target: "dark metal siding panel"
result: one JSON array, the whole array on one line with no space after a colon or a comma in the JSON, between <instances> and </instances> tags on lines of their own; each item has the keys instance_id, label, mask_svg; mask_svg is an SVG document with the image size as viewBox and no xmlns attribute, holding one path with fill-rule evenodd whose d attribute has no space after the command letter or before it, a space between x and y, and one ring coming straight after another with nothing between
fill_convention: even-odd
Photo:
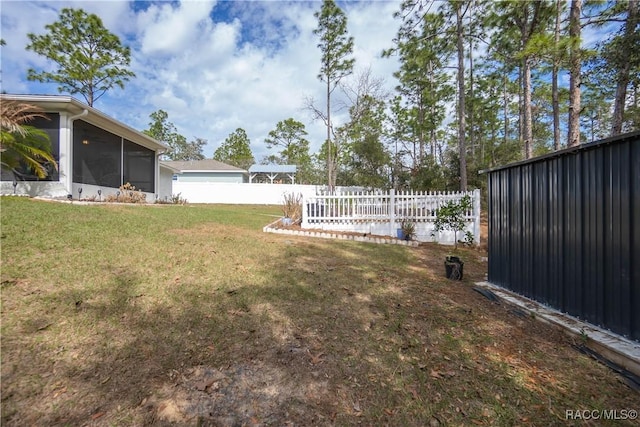
<instances>
[{"instance_id":1,"label":"dark metal siding panel","mask_svg":"<svg viewBox=\"0 0 640 427\"><path fill-rule=\"evenodd\" d=\"M550 229L549 242L549 250L547 257L550 267L550 274L548 298L550 305L557 308L561 308L563 304L562 295L562 290L559 286L562 282L564 267L565 266L562 247L563 241L563 215L564 207L561 189L564 181L561 173L563 158L553 158L548 162L550 166L548 177L550 201L549 214Z\"/></svg>"},{"instance_id":2,"label":"dark metal siding panel","mask_svg":"<svg viewBox=\"0 0 640 427\"><path fill-rule=\"evenodd\" d=\"M532 294L535 298L544 303L549 303L548 295L550 291L549 280L549 264L547 255L549 251L549 201L548 170L548 163L542 162L533 165L533 182L532 199L534 204L533 225L535 232L535 240L533 246L533 251L531 259L533 268L532 275Z\"/></svg>"},{"instance_id":3,"label":"dark metal siding panel","mask_svg":"<svg viewBox=\"0 0 640 427\"><path fill-rule=\"evenodd\" d=\"M631 274L631 290L629 299L631 302L630 325L630 336L634 339L640 341L640 140L630 142L630 157L630 196L631 204L630 211L631 229L629 234L631 237L631 264L633 267Z\"/></svg>"},{"instance_id":4,"label":"dark metal siding panel","mask_svg":"<svg viewBox=\"0 0 640 427\"><path fill-rule=\"evenodd\" d=\"M606 254L605 259L606 275L605 282L607 289L605 293L606 316L605 323L610 327L619 331L621 313L613 308L621 305L619 289L619 274L621 270L621 254L620 247L621 233L620 214L619 210L620 204L620 176L617 170L619 166L619 156L618 152L619 146L605 146L605 174L606 172L605 203L606 208L605 217L605 223L608 225L609 229L605 236L605 246Z\"/></svg>"},{"instance_id":5,"label":"dark metal siding panel","mask_svg":"<svg viewBox=\"0 0 640 427\"><path fill-rule=\"evenodd\" d=\"M490 212L489 247L489 280L566 312L640 341L640 134L628 138L584 147L536 162L530 162L489 172L489 208Z\"/></svg>"},{"instance_id":6,"label":"dark metal siding panel","mask_svg":"<svg viewBox=\"0 0 640 427\"><path fill-rule=\"evenodd\" d=\"M630 280L630 259L631 244L630 240L631 226L629 211L630 203L630 179L629 162L630 148L628 144L618 144L607 147L609 153L611 233L608 246L611 253L608 289L606 293L608 306L606 310L609 315L606 321L607 325L613 329L629 333L631 285Z\"/></svg>"},{"instance_id":7,"label":"dark metal siding panel","mask_svg":"<svg viewBox=\"0 0 640 427\"><path fill-rule=\"evenodd\" d=\"M589 304L592 315L591 322L599 325L603 325L603 302L604 288L602 262L603 250L603 207L602 184L603 180L602 165L602 158L595 150L588 150L582 157L582 168L584 172L583 213L583 251L584 273L582 281L585 301Z\"/></svg>"},{"instance_id":8,"label":"dark metal siding panel","mask_svg":"<svg viewBox=\"0 0 640 427\"><path fill-rule=\"evenodd\" d=\"M522 184L521 173L521 168L515 168L509 171L509 181L510 185L508 198L509 202L509 217L510 221L508 225L509 251L508 257L512 261L505 264L508 269L507 278L517 292L523 293L521 277L522 253L521 249L522 233L522 221L521 208L522 204L521 193Z\"/></svg>"},{"instance_id":9,"label":"dark metal siding panel","mask_svg":"<svg viewBox=\"0 0 640 427\"><path fill-rule=\"evenodd\" d=\"M500 225L502 218L502 214L499 203L500 197L499 185L504 180L501 180L498 172L488 175L488 199L487 203L488 209L488 274L487 276L489 281L498 284L503 285L501 279L499 265L497 261L502 254L499 243L499 239L502 233L500 229Z\"/></svg>"},{"instance_id":10,"label":"dark metal siding panel","mask_svg":"<svg viewBox=\"0 0 640 427\"><path fill-rule=\"evenodd\" d=\"M565 179L562 197L566 202L564 212L564 234L562 251L563 255L564 275L561 287L564 291L562 295L562 310L571 313L583 313L582 300L581 268L582 250L581 238L582 234L581 207L581 174L579 166L579 155L564 156L564 175Z\"/></svg>"},{"instance_id":11,"label":"dark metal siding panel","mask_svg":"<svg viewBox=\"0 0 640 427\"><path fill-rule=\"evenodd\" d=\"M535 199L532 197L533 193L533 164L523 165L521 170L522 180L522 201L528 200L532 203L521 203L522 219L522 244L521 277L523 292L530 295L536 295L533 283L533 272L532 263L534 255L534 249L535 223L534 219Z\"/></svg>"},{"instance_id":12,"label":"dark metal siding panel","mask_svg":"<svg viewBox=\"0 0 640 427\"><path fill-rule=\"evenodd\" d=\"M490 199L489 204L491 212L490 215L489 260L489 272L488 277L491 282L505 287L509 282L509 251L510 233L509 226L510 222L509 189L510 183L508 170L502 170L490 175Z\"/></svg>"}]
</instances>

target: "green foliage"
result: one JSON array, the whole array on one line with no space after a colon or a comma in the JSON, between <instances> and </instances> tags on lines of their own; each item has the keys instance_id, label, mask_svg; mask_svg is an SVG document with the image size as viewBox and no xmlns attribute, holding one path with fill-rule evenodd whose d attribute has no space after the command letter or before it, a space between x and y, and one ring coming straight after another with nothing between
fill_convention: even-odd
<instances>
[{"instance_id":1,"label":"green foliage","mask_svg":"<svg viewBox=\"0 0 640 427\"><path fill-rule=\"evenodd\" d=\"M458 232L463 231L466 225L465 218L466 212L472 209L472 198L468 195L463 196L459 201L451 200L443 204L437 211L433 230L431 234L435 237L435 233L445 230L450 230L454 231L454 243L456 250L458 241L457 236ZM468 245L473 243L473 235L467 232L465 235L465 241Z\"/></svg>"},{"instance_id":2,"label":"green foliage","mask_svg":"<svg viewBox=\"0 0 640 427\"><path fill-rule=\"evenodd\" d=\"M416 232L415 234L416 227L414 222L407 220L403 220L401 223L401 230L405 240L411 240L416 237Z\"/></svg>"},{"instance_id":3,"label":"green foliage","mask_svg":"<svg viewBox=\"0 0 640 427\"><path fill-rule=\"evenodd\" d=\"M312 161L309 152L309 142L305 137L307 134L304 124L291 118L285 120L278 122L275 129L269 132L269 137L265 139L265 143L269 149L276 147L280 147L279 156L269 156L266 160L272 164L288 164L297 166L296 181L305 184L312 183Z\"/></svg>"},{"instance_id":4,"label":"green foliage","mask_svg":"<svg viewBox=\"0 0 640 427\"><path fill-rule=\"evenodd\" d=\"M347 174L349 181L345 184L363 186L371 188L388 188L390 181L391 156L382 141L385 134L383 126L386 117L384 102L368 94L359 97L355 105L350 108L350 122L345 125L343 129L345 141L343 150L348 152L344 159L344 163L347 169Z\"/></svg>"},{"instance_id":5,"label":"green foliage","mask_svg":"<svg viewBox=\"0 0 640 427\"><path fill-rule=\"evenodd\" d=\"M203 148L208 142L201 138L196 138L193 142L188 142L184 136L178 133L174 124L168 121L168 113L163 110L159 110L150 114L151 121L149 124L149 129L142 131L147 135L169 146L169 151L163 157L170 160L179 161L200 160L204 159Z\"/></svg>"},{"instance_id":6,"label":"green foliage","mask_svg":"<svg viewBox=\"0 0 640 427\"><path fill-rule=\"evenodd\" d=\"M130 48L122 46L118 37L107 30L98 16L86 13L83 9L63 8L57 22L45 26L48 33L42 35L28 34L31 43L26 47L56 64L56 68L53 72L28 69L28 79L43 82L51 82L59 84L59 92L80 93L90 106L115 85L124 89L124 83L136 75L128 69L130 62Z\"/></svg>"},{"instance_id":7,"label":"green foliage","mask_svg":"<svg viewBox=\"0 0 640 427\"><path fill-rule=\"evenodd\" d=\"M213 157L213 159L247 170L250 166L254 164L255 160L250 147L250 141L244 129L238 128L226 138L222 145L215 150Z\"/></svg>"},{"instance_id":8,"label":"green foliage","mask_svg":"<svg viewBox=\"0 0 640 427\"><path fill-rule=\"evenodd\" d=\"M39 108L29 104L8 100L1 100L0 105L0 162L3 168L10 170L15 176L19 174L18 169L24 167L39 178L46 178L51 170L57 170L57 163L51 151L51 145L48 135L43 131L27 124L30 121L37 117L47 118L44 114L40 112Z\"/></svg>"}]
</instances>

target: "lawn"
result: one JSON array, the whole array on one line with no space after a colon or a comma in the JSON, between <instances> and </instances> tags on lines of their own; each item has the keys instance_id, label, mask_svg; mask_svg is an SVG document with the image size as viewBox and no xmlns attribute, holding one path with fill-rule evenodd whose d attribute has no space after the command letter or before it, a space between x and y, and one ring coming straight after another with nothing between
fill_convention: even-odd
<instances>
[{"instance_id":1,"label":"lawn","mask_svg":"<svg viewBox=\"0 0 640 427\"><path fill-rule=\"evenodd\" d=\"M575 350L566 336L554 328L487 299L471 289L475 281L484 279L486 264L475 249L460 249L465 265L465 281L455 283L444 278L443 260L449 248L429 243L418 248L265 234L261 228L278 216L279 207L247 206L143 206L62 204L4 196L1 201L2 426L48 425L369 425L564 425L566 410L612 410L639 409L639 396L609 369Z\"/></svg>"}]
</instances>

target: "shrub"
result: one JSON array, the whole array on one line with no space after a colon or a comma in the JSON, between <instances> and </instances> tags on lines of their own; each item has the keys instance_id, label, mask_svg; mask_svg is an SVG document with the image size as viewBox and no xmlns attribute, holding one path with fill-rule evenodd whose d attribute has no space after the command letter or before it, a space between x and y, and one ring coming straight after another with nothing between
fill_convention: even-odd
<instances>
[{"instance_id":1,"label":"shrub","mask_svg":"<svg viewBox=\"0 0 640 427\"><path fill-rule=\"evenodd\" d=\"M416 235L415 231L416 229L415 223L409 220L403 220L401 223L401 229L405 240L412 240Z\"/></svg>"},{"instance_id":2,"label":"shrub","mask_svg":"<svg viewBox=\"0 0 640 427\"><path fill-rule=\"evenodd\" d=\"M120 186L117 194L111 194L106 196L105 199L106 202L134 203L146 203L146 194L139 190L129 183Z\"/></svg>"},{"instance_id":3,"label":"shrub","mask_svg":"<svg viewBox=\"0 0 640 427\"><path fill-rule=\"evenodd\" d=\"M435 233L444 230L454 230L454 244L456 249L458 244L457 236L458 232L464 230L466 224L465 219L465 215L468 210L472 209L472 198L468 195L466 195L458 201L451 200L441 206L436 212L436 219L434 223L434 227L431 235L435 237ZM473 234L469 232L465 232L465 243L472 244L474 239Z\"/></svg>"},{"instance_id":4,"label":"shrub","mask_svg":"<svg viewBox=\"0 0 640 427\"><path fill-rule=\"evenodd\" d=\"M284 202L282 208L283 214L285 218L290 218L293 225L302 222L302 201L303 197L301 193L296 194L294 193L284 193Z\"/></svg>"},{"instance_id":5,"label":"shrub","mask_svg":"<svg viewBox=\"0 0 640 427\"><path fill-rule=\"evenodd\" d=\"M171 197L171 203L174 204L186 205L188 203L187 200L187 199L181 197L181 193L177 193L179 194L173 194Z\"/></svg>"}]
</instances>

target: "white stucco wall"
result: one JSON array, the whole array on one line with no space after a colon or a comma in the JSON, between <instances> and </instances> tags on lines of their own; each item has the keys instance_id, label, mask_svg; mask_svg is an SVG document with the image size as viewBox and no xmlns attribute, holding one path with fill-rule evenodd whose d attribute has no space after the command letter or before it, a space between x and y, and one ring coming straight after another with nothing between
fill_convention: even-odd
<instances>
[{"instance_id":1,"label":"white stucco wall","mask_svg":"<svg viewBox=\"0 0 640 427\"><path fill-rule=\"evenodd\" d=\"M193 182L173 181L173 194L179 194L190 203L235 204L268 204L279 205L283 203L283 198L285 193L300 193L309 197L316 194L317 186L309 185L267 184L253 184L245 183L241 184L212 182Z\"/></svg>"},{"instance_id":2,"label":"white stucco wall","mask_svg":"<svg viewBox=\"0 0 640 427\"><path fill-rule=\"evenodd\" d=\"M170 200L170 199L173 194L173 176L174 172L171 170L164 167L160 167L159 173L158 190L158 196L159 200L166 201Z\"/></svg>"}]
</instances>

